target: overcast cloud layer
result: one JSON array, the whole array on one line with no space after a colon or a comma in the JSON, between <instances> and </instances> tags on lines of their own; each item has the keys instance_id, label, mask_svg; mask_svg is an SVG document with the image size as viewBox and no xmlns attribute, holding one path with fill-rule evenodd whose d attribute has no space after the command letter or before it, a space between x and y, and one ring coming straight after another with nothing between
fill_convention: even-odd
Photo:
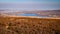
<instances>
[{"instance_id":1,"label":"overcast cloud layer","mask_svg":"<svg viewBox=\"0 0 60 34\"><path fill-rule=\"evenodd\" d=\"M0 0L0 9L13 9L26 10L58 10L59 9L60 11L60 0Z\"/></svg>"}]
</instances>

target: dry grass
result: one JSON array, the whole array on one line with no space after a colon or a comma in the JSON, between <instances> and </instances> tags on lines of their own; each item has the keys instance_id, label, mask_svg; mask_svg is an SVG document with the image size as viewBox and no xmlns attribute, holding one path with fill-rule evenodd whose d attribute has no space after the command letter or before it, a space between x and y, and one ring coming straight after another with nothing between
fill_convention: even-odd
<instances>
[{"instance_id":1,"label":"dry grass","mask_svg":"<svg viewBox=\"0 0 60 34\"><path fill-rule=\"evenodd\" d=\"M60 34L60 19L51 19L39 18L35 18L23 17L0 17L0 34Z\"/></svg>"}]
</instances>

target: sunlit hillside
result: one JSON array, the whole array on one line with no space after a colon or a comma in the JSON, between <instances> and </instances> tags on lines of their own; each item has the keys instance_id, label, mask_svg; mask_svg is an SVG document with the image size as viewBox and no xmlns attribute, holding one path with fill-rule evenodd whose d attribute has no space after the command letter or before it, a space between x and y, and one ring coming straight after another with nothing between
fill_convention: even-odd
<instances>
[{"instance_id":1,"label":"sunlit hillside","mask_svg":"<svg viewBox=\"0 0 60 34\"><path fill-rule=\"evenodd\" d=\"M43 18L43 17L34 16L34 15L39 13L39 15L41 14L43 16L45 15L45 16L51 15L53 14L57 16L60 16L59 12L56 12L56 14L55 14L55 12L50 12L49 11L46 13L44 11L43 12L42 11L40 13L39 12L31 12L31 13L25 12L25 13L23 12L25 14L28 13L28 14L33 14L33 16L21 16L19 15L19 16L15 15L16 14L16 12L15 13L2 13L0 14L0 34L60 34L60 17L50 17L48 18L48 17ZM19 14L19 12L17 12L17 14ZM51 13L51 14L48 13ZM21 14L21 13L20 14ZM33 13L34 13L34 14ZM47 14L48 14L48 15Z\"/></svg>"}]
</instances>

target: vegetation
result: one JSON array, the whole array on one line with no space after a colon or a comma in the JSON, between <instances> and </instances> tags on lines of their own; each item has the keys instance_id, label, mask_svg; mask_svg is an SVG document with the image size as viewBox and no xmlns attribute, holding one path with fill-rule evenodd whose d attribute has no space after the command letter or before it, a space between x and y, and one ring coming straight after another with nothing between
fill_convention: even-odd
<instances>
[{"instance_id":1,"label":"vegetation","mask_svg":"<svg viewBox=\"0 0 60 34\"><path fill-rule=\"evenodd\" d=\"M51 19L39 18L34 18L22 17L0 17L0 34L60 34L59 31L60 33L60 19Z\"/></svg>"}]
</instances>

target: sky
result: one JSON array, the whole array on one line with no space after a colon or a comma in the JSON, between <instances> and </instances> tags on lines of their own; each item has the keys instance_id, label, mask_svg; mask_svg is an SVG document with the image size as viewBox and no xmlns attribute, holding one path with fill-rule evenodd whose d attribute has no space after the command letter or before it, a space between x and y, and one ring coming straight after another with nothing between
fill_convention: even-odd
<instances>
[{"instance_id":1,"label":"sky","mask_svg":"<svg viewBox=\"0 0 60 34\"><path fill-rule=\"evenodd\" d=\"M60 10L60 0L0 0L0 9L12 9L25 10Z\"/></svg>"}]
</instances>

